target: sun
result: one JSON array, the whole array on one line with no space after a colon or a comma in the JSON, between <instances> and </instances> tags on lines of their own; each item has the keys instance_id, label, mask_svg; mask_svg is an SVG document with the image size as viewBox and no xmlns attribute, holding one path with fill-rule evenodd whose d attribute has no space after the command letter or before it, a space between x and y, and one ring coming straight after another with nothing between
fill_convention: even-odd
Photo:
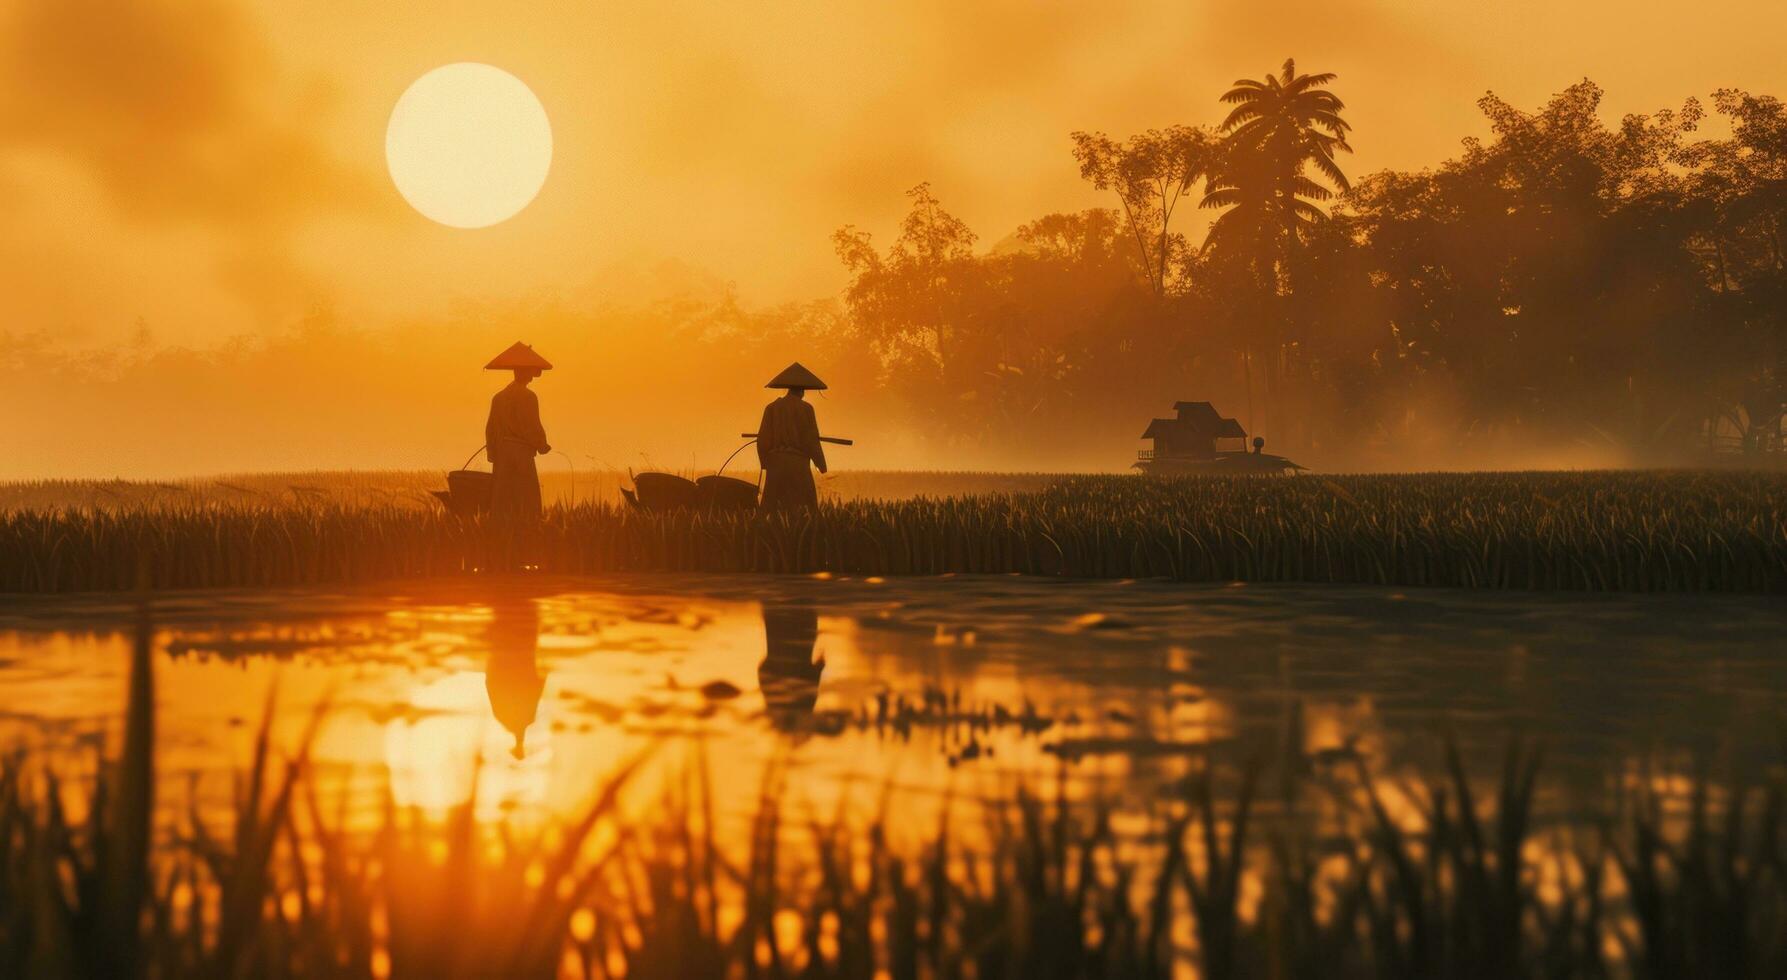
<instances>
[{"instance_id":1,"label":"sun","mask_svg":"<svg viewBox=\"0 0 1787 980\"><path fill-rule=\"evenodd\" d=\"M444 225L467 229L488 227L515 216L535 198L547 178L552 156L552 131L544 106L526 84L507 71L482 63L460 62L433 69L414 81L398 100L391 113L386 136L386 155L390 173L399 192L421 214Z\"/></svg>"}]
</instances>

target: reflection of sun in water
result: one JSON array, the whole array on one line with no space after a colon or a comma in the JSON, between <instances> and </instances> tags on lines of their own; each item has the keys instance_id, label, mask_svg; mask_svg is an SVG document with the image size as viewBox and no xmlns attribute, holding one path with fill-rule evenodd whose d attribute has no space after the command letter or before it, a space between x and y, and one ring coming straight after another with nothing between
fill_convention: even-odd
<instances>
[{"instance_id":1,"label":"reflection of sun in water","mask_svg":"<svg viewBox=\"0 0 1787 980\"><path fill-rule=\"evenodd\" d=\"M417 210L434 221L458 228L482 228L512 218L535 198L546 178L552 158L552 131L544 107L527 85L511 74L489 65L464 62L439 67L421 76L399 97L388 123L386 149L389 171L400 193Z\"/></svg>"}]
</instances>

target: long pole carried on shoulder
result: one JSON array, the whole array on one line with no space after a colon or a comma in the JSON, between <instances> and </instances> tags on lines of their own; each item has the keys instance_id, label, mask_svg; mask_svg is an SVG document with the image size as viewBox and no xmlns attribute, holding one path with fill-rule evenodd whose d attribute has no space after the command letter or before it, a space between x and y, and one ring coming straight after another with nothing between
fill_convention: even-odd
<instances>
[{"instance_id":1,"label":"long pole carried on shoulder","mask_svg":"<svg viewBox=\"0 0 1787 980\"><path fill-rule=\"evenodd\" d=\"M855 442L851 439L834 437L819 436L819 442L848 446L853 446ZM741 433L741 438L754 439L758 437L758 433Z\"/></svg>"}]
</instances>

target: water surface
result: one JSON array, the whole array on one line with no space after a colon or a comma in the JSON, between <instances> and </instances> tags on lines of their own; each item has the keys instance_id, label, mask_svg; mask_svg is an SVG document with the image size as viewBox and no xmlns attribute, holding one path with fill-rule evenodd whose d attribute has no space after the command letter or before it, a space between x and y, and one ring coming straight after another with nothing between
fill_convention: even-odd
<instances>
[{"instance_id":1,"label":"water surface","mask_svg":"<svg viewBox=\"0 0 1787 980\"><path fill-rule=\"evenodd\" d=\"M1511 735L1542 742L1556 810L1564 815L1655 763L1714 757L1755 770L1779 762L1787 673L1780 640L1787 615L1770 599L1533 594L1356 588L1043 581L1011 577L868 580L705 576L435 584L346 592L217 592L152 597L0 600L0 738L75 766L117 726L129 649L139 628L151 631L156 669L162 807L223 806L269 702L276 704L276 744L291 752L319 703L329 703L312 753L320 774L351 813L374 813L387 789L398 803L437 813L474 797L480 819L539 825L583 807L609 771L646 747L656 747L641 782L683 777L697 759L741 829L771 772L783 772L782 801L828 814L842 801L890 801L916 819L937 815L943 798L1009 793L1018 779L1066 776L1075 793L1096 792L1141 806L1215 751L1230 757L1292 752L1318 759L1350 747L1386 778L1433 775L1448 736L1489 774Z\"/></svg>"}]
</instances>

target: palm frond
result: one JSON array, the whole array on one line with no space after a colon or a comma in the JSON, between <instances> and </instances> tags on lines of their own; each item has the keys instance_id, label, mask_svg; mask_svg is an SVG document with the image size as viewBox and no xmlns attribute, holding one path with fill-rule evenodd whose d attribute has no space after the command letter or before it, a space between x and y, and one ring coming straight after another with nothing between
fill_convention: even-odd
<instances>
[{"instance_id":1,"label":"palm frond","mask_svg":"<svg viewBox=\"0 0 1787 980\"><path fill-rule=\"evenodd\" d=\"M1328 130L1338 138L1341 133L1349 132L1351 128L1349 123L1343 120L1334 110L1322 110L1308 115L1310 123Z\"/></svg>"},{"instance_id":2,"label":"palm frond","mask_svg":"<svg viewBox=\"0 0 1787 980\"><path fill-rule=\"evenodd\" d=\"M1333 195L1332 190L1306 177L1299 175L1291 183L1293 194L1300 197L1321 201L1329 200Z\"/></svg>"},{"instance_id":3,"label":"palm frond","mask_svg":"<svg viewBox=\"0 0 1787 980\"><path fill-rule=\"evenodd\" d=\"M1252 132L1264 118L1264 110L1256 104L1249 103L1236 107L1224 120L1219 129L1224 132L1229 132L1240 127L1247 132ZM1230 135L1239 135L1237 132Z\"/></svg>"},{"instance_id":4,"label":"palm frond","mask_svg":"<svg viewBox=\"0 0 1787 980\"><path fill-rule=\"evenodd\" d=\"M1217 187L1208 191L1199 203L1199 208L1209 208L1228 207L1240 203L1242 198L1238 189L1231 187Z\"/></svg>"},{"instance_id":5,"label":"palm frond","mask_svg":"<svg viewBox=\"0 0 1787 980\"><path fill-rule=\"evenodd\" d=\"M1340 190L1344 192L1351 189L1351 183L1338 165L1330 156L1318 155L1311 159L1312 165Z\"/></svg>"},{"instance_id":6,"label":"palm frond","mask_svg":"<svg viewBox=\"0 0 1787 980\"><path fill-rule=\"evenodd\" d=\"M1232 87L1220 97L1221 101L1228 103L1259 97L1263 93L1267 91L1267 86L1255 80L1241 79L1233 83Z\"/></svg>"}]
</instances>

